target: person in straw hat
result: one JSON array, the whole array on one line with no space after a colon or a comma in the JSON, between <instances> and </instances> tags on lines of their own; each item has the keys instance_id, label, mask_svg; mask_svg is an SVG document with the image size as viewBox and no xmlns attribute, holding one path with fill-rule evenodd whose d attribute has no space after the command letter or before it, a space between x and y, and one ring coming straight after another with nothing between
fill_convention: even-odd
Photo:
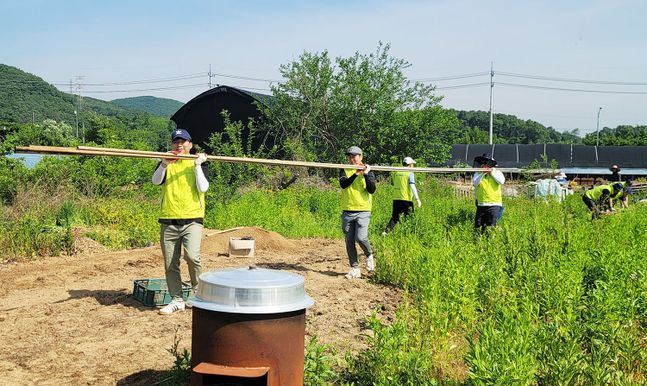
<instances>
[{"instance_id":1,"label":"person in straw hat","mask_svg":"<svg viewBox=\"0 0 647 386\"><path fill-rule=\"evenodd\" d=\"M476 172L473 177L473 185L475 188L476 198L475 229L483 231L488 227L492 227L496 226L501 217L503 209L502 196L502 186L505 182L505 178L502 172L496 170L497 161L488 154L484 154L474 158L474 167L486 169L482 172Z\"/></svg>"}]
</instances>

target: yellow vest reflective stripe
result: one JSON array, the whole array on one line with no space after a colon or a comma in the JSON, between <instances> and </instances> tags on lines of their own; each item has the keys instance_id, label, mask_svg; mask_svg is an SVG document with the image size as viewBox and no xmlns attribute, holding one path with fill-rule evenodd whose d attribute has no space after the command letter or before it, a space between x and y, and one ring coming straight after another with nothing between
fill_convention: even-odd
<instances>
[{"instance_id":1,"label":"yellow vest reflective stripe","mask_svg":"<svg viewBox=\"0 0 647 386\"><path fill-rule=\"evenodd\" d=\"M611 194L613 191L611 185L601 185L589 190L585 193L586 196L594 201L595 201L599 200L602 195L603 191L604 190L608 190Z\"/></svg>"},{"instance_id":2,"label":"yellow vest reflective stripe","mask_svg":"<svg viewBox=\"0 0 647 386\"><path fill-rule=\"evenodd\" d=\"M413 193L409 185L409 177L412 172L394 172L391 176L392 180L392 184L394 188L393 196L393 200L413 201Z\"/></svg>"},{"instance_id":3,"label":"yellow vest reflective stripe","mask_svg":"<svg viewBox=\"0 0 647 386\"><path fill-rule=\"evenodd\" d=\"M166 169L166 175L164 183L162 185L162 199L160 219L183 219L204 218L205 212L204 193L199 192L196 185L195 169L195 164L193 160L179 160L168 165Z\"/></svg>"},{"instance_id":4,"label":"yellow vest reflective stripe","mask_svg":"<svg viewBox=\"0 0 647 386\"><path fill-rule=\"evenodd\" d=\"M486 204L491 204L502 205L502 189L500 184L488 173L481 180L479 184L476 188L476 195L477 201L479 205Z\"/></svg>"},{"instance_id":5,"label":"yellow vest reflective stripe","mask_svg":"<svg viewBox=\"0 0 647 386\"><path fill-rule=\"evenodd\" d=\"M342 190L341 199L341 209L347 211L371 211L372 207L372 196L366 189L366 183L363 175L358 175L350 186ZM345 169L344 171L347 178L350 178L356 171L352 169Z\"/></svg>"}]
</instances>

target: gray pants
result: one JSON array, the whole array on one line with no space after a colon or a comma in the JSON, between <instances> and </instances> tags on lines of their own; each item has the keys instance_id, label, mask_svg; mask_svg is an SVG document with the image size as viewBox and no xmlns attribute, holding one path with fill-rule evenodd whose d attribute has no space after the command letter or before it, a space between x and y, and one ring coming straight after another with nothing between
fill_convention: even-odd
<instances>
[{"instance_id":1,"label":"gray pants","mask_svg":"<svg viewBox=\"0 0 647 386\"><path fill-rule=\"evenodd\" d=\"M372 254L372 248L368 239L368 229L370 221L371 212L367 211L355 212L343 211L341 216L342 220L342 229L345 235L346 249L351 267L358 267L359 265L355 243L358 242L366 256Z\"/></svg>"},{"instance_id":2,"label":"gray pants","mask_svg":"<svg viewBox=\"0 0 647 386\"><path fill-rule=\"evenodd\" d=\"M165 274L168 287L169 293L174 299L182 299L182 285L180 271L180 259L181 249L184 249L184 258L187 262L191 285L195 288L198 283L198 278L201 273L200 250L203 225L196 222L185 225L179 225L161 224L160 237L160 242L165 262Z\"/></svg>"}]
</instances>

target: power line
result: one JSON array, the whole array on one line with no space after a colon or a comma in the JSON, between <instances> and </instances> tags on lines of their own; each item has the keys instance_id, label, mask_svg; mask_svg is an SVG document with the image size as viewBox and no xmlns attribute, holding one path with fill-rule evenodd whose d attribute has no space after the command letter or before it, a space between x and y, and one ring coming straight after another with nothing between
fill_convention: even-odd
<instances>
[{"instance_id":1,"label":"power line","mask_svg":"<svg viewBox=\"0 0 647 386\"><path fill-rule=\"evenodd\" d=\"M559 82L583 83L594 84L616 85L631 86L643 86L647 85L647 82L641 82L611 81L597 80L577 79L569 78L549 77L545 76L524 74L499 71L495 73L500 76L504 76L520 78L532 79Z\"/></svg>"},{"instance_id":2,"label":"power line","mask_svg":"<svg viewBox=\"0 0 647 386\"><path fill-rule=\"evenodd\" d=\"M139 89L127 90L84 90L84 93L126 93L131 92L154 91L170 90L191 88L200 87L209 87L203 83L199 83L197 84L192 84L175 86L156 88ZM242 86L230 86L245 90L253 90L266 91L271 92L271 89L259 88L248 87ZM219 87L220 85L215 84L215 87Z\"/></svg>"},{"instance_id":3,"label":"power line","mask_svg":"<svg viewBox=\"0 0 647 386\"><path fill-rule=\"evenodd\" d=\"M257 81L261 81L271 83L282 83L285 81L278 80L259 78L250 77L237 75L218 73L213 72L211 73L213 76L217 76L236 79L242 80Z\"/></svg>"},{"instance_id":4,"label":"power line","mask_svg":"<svg viewBox=\"0 0 647 386\"><path fill-rule=\"evenodd\" d=\"M129 85L142 84L157 83L179 81L183 80L194 79L204 77L204 73L197 73L193 74L190 74L164 78L141 80L118 82L96 83L84 83L84 85L91 86L106 86ZM64 84L60 83L51 83L54 85L60 86L68 84L66 83Z\"/></svg>"},{"instance_id":5,"label":"power line","mask_svg":"<svg viewBox=\"0 0 647 386\"><path fill-rule=\"evenodd\" d=\"M566 88L552 87L532 85L512 83L500 82L495 82L496 85L524 88L533 89L552 90L559 91L582 92L590 93L613 94L643 95L647 95L647 91L628 91L606 90L596 90L584 89Z\"/></svg>"},{"instance_id":6,"label":"power line","mask_svg":"<svg viewBox=\"0 0 647 386\"><path fill-rule=\"evenodd\" d=\"M490 75L490 72L480 72L478 73L474 73L458 75L441 77L433 78L426 78L412 79L408 79L411 81L428 82L432 82L452 80L462 79L482 76L489 75Z\"/></svg>"},{"instance_id":7,"label":"power line","mask_svg":"<svg viewBox=\"0 0 647 386\"><path fill-rule=\"evenodd\" d=\"M467 88L478 87L486 85L490 85L490 82L482 82L480 83L473 83L456 85L439 87L435 87L435 90L441 90L454 89Z\"/></svg>"},{"instance_id":8,"label":"power line","mask_svg":"<svg viewBox=\"0 0 647 386\"><path fill-rule=\"evenodd\" d=\"M203 83L199 83L197 84L193 84L173 86L156 88L139 89L123 90L84 90L84 93L124 93L133 92L152 91L171 90L188 88L203 87L207 86Z\"/></svg>"}]
</instances>

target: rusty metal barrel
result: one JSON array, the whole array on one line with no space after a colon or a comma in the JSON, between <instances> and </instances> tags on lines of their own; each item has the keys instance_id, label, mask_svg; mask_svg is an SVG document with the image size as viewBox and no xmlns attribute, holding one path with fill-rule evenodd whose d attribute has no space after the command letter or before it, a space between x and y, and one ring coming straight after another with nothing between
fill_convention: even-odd
<instances>
[{"instance_id":1,"label":"rusty metal barrel","mask_svg":"<svg viewBox=\"0 0 647 386\"><path fill-rule=\"evenodd\" d=\"M204 273L200 276L197 294L188 301L193 306L192 327L191 385L228 385L303 386L305 323L305 309L315 303L305 292L303 276L288 272L252 267L245 267Z\"/></svg>"}]
</instances>

